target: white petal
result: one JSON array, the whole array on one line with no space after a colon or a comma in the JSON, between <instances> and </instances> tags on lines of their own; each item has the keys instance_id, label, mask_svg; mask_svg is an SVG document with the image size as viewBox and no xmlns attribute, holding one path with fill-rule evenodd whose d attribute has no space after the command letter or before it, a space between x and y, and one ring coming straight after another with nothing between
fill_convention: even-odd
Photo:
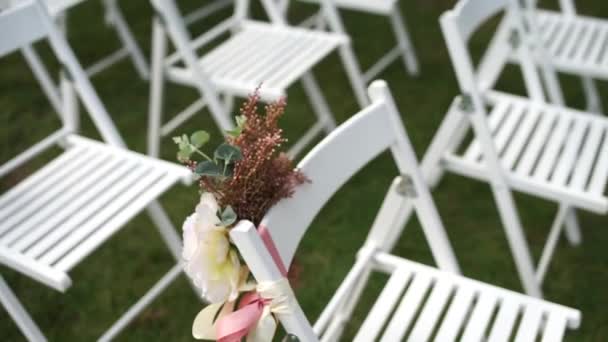
<instances>
[{"instance_id":1,"label":"white petal","mask_svg":"<svg viewBox=\"0 0 608 342\"><path fill-rule=\"evenodd\" d=\"M194 228L195 220L195 214L192 214L184 221L182 229L183 229L183 239L182 258L187 261L192 258L198 244L198 240L197 235Z\"/></svg>"},{"instance_id":2,"label":"white petal","mask_svg":"<svg viewBox=\"0 0 608 342\"><path fill-rule=\"evenodd\" d=\"M216 199L213 194L212 194L208 192L204 192L201 196L199 204L202 205L209 207L215 214L219 210L219 206Z\"/></svg>"}]
</instances>

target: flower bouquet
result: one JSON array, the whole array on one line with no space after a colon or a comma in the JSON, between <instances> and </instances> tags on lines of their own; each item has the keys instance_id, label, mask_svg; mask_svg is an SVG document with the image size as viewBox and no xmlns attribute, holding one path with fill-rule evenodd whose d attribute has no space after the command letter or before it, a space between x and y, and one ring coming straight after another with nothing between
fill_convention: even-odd
<instances>
[{"instance_id":1,"label":"flower bouquet","mask_svg":"<svg viewBox=\"0 0 608 342\"><path fill-rule=\"evenodd\" d=\"M240 108L240 115L236 117L236 128L226 134L225 142L218 146L211 155L202 150L211 137L205 130L173 138L179 148L178 159L189 167L197 177L201 195L194 213L187 217L183 225L183 248L182 255L185 272L200 291L203 298L210 303L196 317L193 326L193 336L198 339L215 340L224 342L239 341L246 337L248 341L272 341L276 328L276 320L272 313L285 308L278 298L272 298L253 279L237 250L230 241L229 230L240 220L251 220L257 227L268 210L281 199L292 195L296 186L308 180L300 171L293 168L292 161L283 153L279 151L285 140L277 123L285 110L286 103L283 99L265 106L265 115L258 112L259 97L256 91ZM268 234L264 230L261 234L279 269L286 275L285 269Z\"/></svg>"}]
</instances>

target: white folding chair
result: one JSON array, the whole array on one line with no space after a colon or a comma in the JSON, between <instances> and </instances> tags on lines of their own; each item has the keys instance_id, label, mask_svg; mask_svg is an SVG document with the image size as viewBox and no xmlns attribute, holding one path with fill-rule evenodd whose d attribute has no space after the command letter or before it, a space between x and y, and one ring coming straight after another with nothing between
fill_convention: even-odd
<instances>
[{"instance_id":1,"label":"white folding chair","mask_svg":"<svg viewBox=\"0 0 608 342\"><path fill-rule=\"evenodd\" d=\"M514 0L460 0L454 9L442 15L441 26L463 95L455 99L434 138L422 162L422 167L430 185L436 185L446 170L468 177L485 181L491 186L524 289L530 295L542 297L541 286L562 230L572 244L580 244L581 238L575 208L602 214L608 213L608 200L605 189L608 173L608 119L548 103L544 99L541 78L525 43L516 50L531 97L527 98L487 89L486 79L480 75L482 65L476 70L466 46L473 33L490 18L502 12L507 16L519 16L520 8ZM537 267L535 268L514 202L511 189L559 203L559 208ZM513 20L513 37L522 37L524 32L522 20ZM469 127L473 128L474 139L470 142L466 138Z\"/></svg>"},{"instance_id":2,"label":"white folding chair","mask_svg":"<svg viewBox=\"0 0 608 342\"><path fill-rule=\"evenodd\" d=\"M384 16L388 18L395 35L397 41L397 45L387 53L377 60L364 74L364 80L368 83L389 66L396 60L401 57L408 73L413 76L419 75L419 65L413 45L399 6L399 0L378 0L374 1L364 0L332 0L338 8L366 13L373 15ZM319 22L317 16L322 16L322 12L304 21L304 25L318 25ZM319 3L321 0L302 0L300 1ZM290 1L284 0L285 4Z\"/></svg>"},{"instance_id":3,"label":"white folding chair","mask_svg":"<svg viewBox=\"0 0 608 342\"><path fill-rule=\"evenodd\" d=\"M608 51L604 48L608 42L608 20L604 19L577 14L573 0L558 0L561 11L557 11L537 8L538 0L526 0L525 17L528 26L525 40L532 51L532 56L541 68L550 100L556 104L563 105L564 101L557 77L552 74L556 71L581 77L587 104L587 111L595 113L602 113L602 103L594 79L608 80ZM521 63L521 59L512 51L520 44L519 40L510 39L513 25L513 21L505 19L498 29L490 50L496 50L494 54L490 54L482 64L489 66L488 70L498 71L507 62ZM493 73L490 77L494 83L498 74Z\"/></svg>"},{"instance_id":4,"label":"white folding chair","mask_svg":"<svg viewBox=\"0 0 608 342\"><path fill-rule=\"evenodd\" d=\"M581 77L583 87L586 97L588 110L595 113L602 113L602 103L594 79L608 80L608 53L605 48L608 43L608 19L592 17L581 15L576 12L574 0L558 0L561 12L536 8L538 0L528 0L529 18L536 26L540 43L544 46L552 66L558 71Z\"/></svg>"},{"instance_id":5,"label":"white folding chair","mask_svg":"<svg viewBox=\"0 0 608 342\"><path fill-rule=\"evenodd\" d=\"M304 158L298 166L312 181L297 188L293 197L283 200L270 210L261 223L271 236L285 265L289 265L306 230L322 207L339 188L359 170L382 152L389 148L401 174L392 183L367 238L357 253L354 264L315 324L311 326L296 300L289 297L282 302L288 305L288 313L276 313L286 331L297 336L300 341L337 341L364 291L370 275L374 272L387 274L389 278L353 339L358 342L380 341L429 341L435 333L434 341L466 341L504 341L511 337L519 341L560 341L568 329L576 329L581 321L579 311L502 289L457 275L458 268L441 222L390 93L384 81L375 81L369 91L372 103L331 133ZM443 271L389 254L389 241L402 232L401 217L405 204L413 206L418 216L438 265ZM248 221L242 221L229 233L258 283L283 281L280 271L253 224Z\"/></svg>"},{"instance_id":6,"label":"white folding chair","mask_svg":"<svg viewBox=\"0 0 608 342\"><path fill-rule=\"evenodd\" d=\"M188 168L127 151L123 141L62 34L57 29L42 0L22 0L0 12L0 32L11 32L0 37L0 57L19 50L27 56L33 71L54 108L58 109L62 124L60 129L0 166L0 176L4 176L55 145L66 150L44 166L0 196L0 263L61 292L65 292L73 284L68 272L135 216L146 209L175 258L180 261L181 241L166 214L156 199L179 181L189 183L191 174ZM33 43L46 39L90 115L104 142L94 141L77 134L78 122L71 111L62 111L62 99L43 63L34 49ZM5 282L0 277L0 301L27 338L32 341L45 341L43 335Z\"/></svg>"},{"instance_id":7,"label":"white folding chair","mask_svg":"<svg viewBox=\"0 0 608 342\"><path fill-rule=\"evenodd\" d=\"M85 69L87 76L92 77L97 74L125 58L130 58L137 72L142 79L147 80L149 77L149 68L145 58L132 32L129 27L125 18L116 0L101 0L104 10L104 18L107 25L112 27L116 32L123 47L106 56ZM67 29L66 23L69 10L85 1L86 0L44 0L51 15L59 21L63 30Z\"/></svg>"},{"instance_id":8,"label":"white folding chair","mask_svg":"<svg viewBox=\"0 0 608 342\"><path fill-rule=\"evenodd\" d=\"M220 129L229 130L234 126L228 114L233 96L246 96L260 85L259 94L264 101L271 101L286 95L286 89L297 80L301 80L318 120L292 147L291 153L295 154L302 149L321 131L330 132L335 126L335 122L327 104L311 72L312 68L333 51L338 51L343 61L360 105L366 105L364 84L357 62L351 50L348 37L344 35L338 13L328 0L324 0L323 10L329 18L333 33L291 27L287 26L274 0L261 0L271 20L271 23L249 20L246 17L250 0L236 0L234 15L192 40L174 1L150 0L158 13L153 24L152 74L150 96L149 142L149 155L158 156L161 136L165 136L206 106ZM162 117L163 91L165 77L170 81L197 89L201 97L165 124L161 125ZM201 56L197 55L197 50L221 38L230 32L232 35ZM167 56L166 35L170 37L176 48L175 52ZM223 104L218 95L222 95L228 100Z\"/></svg>"}]
</instances>

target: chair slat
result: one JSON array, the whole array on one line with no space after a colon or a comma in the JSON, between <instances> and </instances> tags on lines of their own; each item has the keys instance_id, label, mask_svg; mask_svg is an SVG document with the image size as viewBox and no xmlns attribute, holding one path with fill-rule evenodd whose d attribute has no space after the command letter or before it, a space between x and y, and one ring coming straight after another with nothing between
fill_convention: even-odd
<instances>
[{"instance_id":1,"label":"chair slat","mask_svg":"<svg viewBox=\"0 0 608 342\"><path fill-rule=\"evenodd\" d=\"M413 329L408 339L408 341L416 342L429 340L434 329L439 323L439 318L450 298L454 285L446 281L438 280L433 289L422 311L419 316Z\"/></svg>"},{"instance_id":2,"label":"chair slat","mask_svg":"<svg viewBox=\"0 0 608 342\"><path fill-rule=\"evenodd\" d=\"M377 338L378 335L402 294L412 275L410 271L398 269L391 276L359 330L354 339L355 342L360 342L371 341Z\"/></svg>"},{"instance_id":3,"label":"chair slat","mask_svg":"<svg viewBox=\"0 0 608 342\"><path fill-rule=\"evenodd\" d=\"M590 174L592 170L593 163L596 157L598 149L602 146L600 144L602 136L606 129L600 125L591 124L584 145L584 149L573 172L573 175L570 182L570 186L577 190L582 191L584 190L588 182Z\"/></svg>"},{"instance_id":4,"label":"chair slat","mask_svg":"<svg viewBox=\"0 0 608 342\"><path fill-rule=\"evenodd\" d=\"M507 148L502 158L502 163L506 169L511 170L520 156L522 151L529 141L534 128L539 119L539 109L532 105L527 111L524 119Z\"/></svg>"},{"instance_id":5,"label":"chair slat","mask_svg":"<svg viewBox=\"0 0 608 342\"><path fill-rule=\"evenodd\" d=\"M446 314L439 330L435 338L435 341L452 341L456 339L462 327L462 326L475 295L473 289L469 287L463 287L458 289Z\"/></svg>"},{"instance_id":6,"label":"chair slat","mask_svg":"<svg viewBox=\"0 0 608 342\"><path fill-rule=\"evenodd\" d=\"M552 112L544 112L542 117L534 132L534 134L532 138L524 152L523 156L517 167L516 172L523 176L527 176L534 165L551 131L552 126L555 120L555 113ZM546 109L542 110L546 111Z\"/></svg>"},{"instance_id":7,"label":"chair slat","mask_svg":"<svg viewBox=\"0 0 608 342\"><path fill-rule=\"evenodd\" d=\"M570 21L563 23L560 31L556 35L552 43L548 48L551 55L558 55L562 49L567 39L572 32L573 27L574 23Z\"/></svg>"},{"instance_id":8,"label":"chair slat","mask_svg":"<svg viewBox=\"0 0 608 342\"><path fill-rule=\"evenodd\" d=\"M514 331L514 325L520 308L520 304L513 300L504 300L499 307L497 315L489 335L488 342L508 342Z\"/></svg>"},{"instance_id":9,"label":"chair slat","mask_svg":"<svg viewBox=\"0 0 608 342\"><path fill-rule=\"evenodd\" d=\"M561 22L553 16L547 15L543 15L546 19L547 24L543 26L540 33L542 41L545 47L546 48L550 47L554 39L557 34L562 28Z\"/></svg>"},{"instance_id":10,"label":"chair slat","mask_svg":"<svg viewBox=\"0 0 608 342\"><path fill-rule=\"evenodd\" d=\"M489 116L488 123L490 130L493 134L497 132L499 128L505 117L509 112L511 108L509 103L503 102L499 102L492 110ZM482 149L479 142L476 138L468 148L465 154L465 159L472 161L478 160L481 156Z\"/></svg>"},{"instance_id":11,"label":"chair slat","mask_svg":"<svg viewBox=\"0 0 608 342\"><path fill-rule=\"evenodd\" d=\"M599 31L598 26L594 23L587 23L586 27L586 31L584 33L580 45L580 49L574 50L571 59L572 62L582 65L587 63L590 52L592 48L597 37Z\"/></svg>"},{"instance_id":12,"label":"chair slat","mask_svg":"<svg viewBox=\"0 0 608 342\"><path fill-rule=\"evenodd\" d=\"M531 342L536 341L537 336L542 322L542 317L543 313L541 308L533 305L528 305L523 315L517 334L515 338L515 342Z\"/></svg>"},{"instance_id":13,"label":"chair slat","mask_svg":"<svg viewBox=\"0 0 608 342\"><path fill-rule=\"evenodd\" d=\"M462 337L462 342L470 342L483 340L485 332L493 313L497 300L496 294L491 292L482 292L480 295L468 321Z\"/></svg>"},{"instance_id":14,"label":"chair slat","mask_svg":"<svg viewBox=\"0 0 608 342\"><path fill-rule=\"evenodd\" d=\"M588 186L589 191L598 195L603 195L604 193L606 182L608 179L608 130L605 134L600 153L599 153L595 168L593 172L593 175Z\"/></svg>"},{"instance_id":15,"label":"chair slat","mask_svg":"<svg viewBox=\"0 0 608 342\"><path fill-rule=\"evenodd\" d=\"M565 44L563 48L561 53L561 57L567 60L571 58L574 52L581 48L581 35L584 31L585 27L584 23L580 21L576 21L573 25L572 31Z\"/></svg>"},{"instance_id":16,"label":"chair slat","mask_svg":"<svg viewBox=\"0 0 608 342\"><path fill-rule=\"evenodd\" d=\"M575 120L570 132L567 140L565 143L563 152L561 153L561 157L557 162L555 171L552 176L551 182L558 185L564 185L571 173L574 166L575 166L579 153L583 139L589 125L589 121L584 118Z\"/></svg>"},{"instance_id":17,"label":"chair slat","mask_svg":"<svg viewBox=\"0 0 608 342\"><path fill-rule=\"evenodd\" d=\"M598 35L590 52L588 60L591 63L598 63L600 59L602 54L606 49L606 45L608 38L608 26L603 26L598 29Z\"/></svg>"},{"instance_id":18,"label":"chair slat","mask_svg":"<svg viewBox=\"0 0 608 342\"><path fill-rule=\"evenodd\" d=\"M501 126L494 138L497 153L501 154L508 145L508 143L512 137L516 128L517 128L521 118L525 109L525 105L519 102L513 103L510 111L505 121Z\"/></svg>"},{"instance_id":19,"label":"chair slat","mask_svg":"<svg viewBox=\"0 0 608 342\"><path fill-rule=\"evenodd\" d=\"M401 340L407 330L411 325L419 308L423 303L424 298L432 283L432 279L428 273L416 273L411 283L394 313L392 318L389 323L383 336L381 341L392 341Z\"/></svg>"},{"instance_id":20,"label":"chair slat","mask_svg":"<svg viewBox=\"0 0 608 342\"><path fill-rule=\"evenodd\" d=\"M562 341L564 337L565 332L567 325L567 319L565 315L560 313L553 313L550 314L546 324L545 323L544 331L541 342L545 342Z\"/></svg>"},{"instance_id":21,"label":"chair slat","mask_svg":"<svg viewBox=\"0 0 608 342\"><path fill-rule=\"evenodd\" d=\"M544 150L533 173L533 178L540 180L546 180L551 172L553 171L559 153L565 141L570 128L571 118L560 116L558 121L548 141L547 142Z\"/></svg>"}]
</instances>

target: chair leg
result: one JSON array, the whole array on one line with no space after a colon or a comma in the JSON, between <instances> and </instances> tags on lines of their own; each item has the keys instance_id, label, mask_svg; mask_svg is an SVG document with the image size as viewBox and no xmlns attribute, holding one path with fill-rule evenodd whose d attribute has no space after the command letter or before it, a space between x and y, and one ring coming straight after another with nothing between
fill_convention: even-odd
<instances>
[{"instance_id":1,"label":"chair leg","mask_svg":"<svg viewBox=\"0 0 608 342\"><path fill-rule=\"evenodd\" d=\"M165 243L178 262L181 261L181 254L182 244L181 240L168 216L161 205L156 201L152 201L146 209L148 214L158 229Z\"/></svg>"},{"instance_id":2,"label":"chair leg","mask_svg":"<svg viewBox=\"0 0 608 342\"><path fill-rule=\"evenodd\" d=\"M576 246L580 245L582 238L582 234L581 234L577 216L575 208L569 208L568 214L566 215L565 222L565 234L567 238L571 245Z\"/></svg>"},{"instance_id":3,"label":"chair leg","mask_svg":"<svg viewBox=\"0 0 608 342\"><path fill-rule=\"evenodd\" d=\"M111 341L130 324L135 317L136 317L170 285L182 272L182 268L180 264L176 265L168 272L143 296L134 304L98 339L98 342L102 342Z\"/></svg>"},{"instance_id":4,"label":"chair leg","mask_svg":"<svg viewBox=\"0 0 608 342\"><path fill-rule=\"evenodd\" d=\"M329 133L336 128L336 123L327 102L320 89L314 77L310 71L302 76L302 83L305 91L308 96L315 113L319 121L324 127L326 133Z\"/></svg>"},{"instance_id":5,"label":"chair leg","mask_svg":"<svg viewBox=\"0 0 608 342\"><path fill-rule=\"evenodd\" d=\"M366 106L370 103L367 96L367 92L365 88L365 83L363 75L358 62L354 54L350 45L342 45L339 49L339 53L345 67L346 72L354 91L355 95L360 107L362 108Z\"/></svg>"},{"instance_id":6,"label":"chair leg","mask_svg":"<svg viewBox=\"0 0 608 342\"><path fill-rule=\"evenodd\" d=\"M419 66L413 45L410 39L409 34L406 28L404 20L397 5L389 16L390 18L391 24L395 33L405 66L409 74L413 76L419 75Z\"/></svg>"},{"instance_id":7,"label":"chair leg","mask_svg":"<svg viewBox=\"0 0 608 342\"><path fill-rule=\"evenodd\" d=\"M524 290L528 295L535 297L542 298L542 290L539 283L536 279L533 262L523 230L521 222L515 206L514 200L508 188L504 185L500 185L492 184L492 191L498 207L500 218L505 228L505 232L512 252L517 270L521 279Z\"/></svg>"},{"instance_id":8,"label":"chair leg","mask_svg":"<svg viewBox=\"0 0 608 342\"><path fill-rule=\"evenodd\" d=\"M544 247L537 267L536 278L538 283L542 284L553 256L563 228L567 226L566 221L567 216L571 213L572 209L563 203L558 206L558 211L553 222L549 235Z\"/></svg>"},{"instance_id":9,"label":"chair leg","mask_svg":"<svg viewBox=\"0 0 608 342\"><path fill-rule=\"evenodd\" d=\"M36 324L19 301L3 278L0 275L0 301L28 341L34 341L39 342L46 341L46 339Z\"/></svg>"},{"instance_id":10,"label":"chair leg","mask_svg":"<svg viewBox=\"0 0 608 342\"><path fill-rule=\"evenodd\" d=\"M154 223L165 243L177 262L180 263L182 259L182 241L166 212L158 201L153 201L148 206L146 210L151 219ZM200 292L194 284L190 281L191 287L198 296Z\"/></svg>"},{"instance_id":11,"label":"chair leg","mask_svg":"<svg viewBox=\"0 0 608 342\"><path fill-rule=\"evenodd\" d=\"M583 87L585 94L587 106L587 111L598 114L603 113L602 103L597 88L595 81L590 77L584 75L581 79Z\"/></svg>"},{"instance_id":12,"label":"chair leg","mask_svg":"<svg viewBox=\"0 0 608 342\"><path fill-rule=\"evenodd\" d=\"M167 39L161 24L156 17L153 21L152 45L150 91L149 104L148 127L148 155L155 157L159 157L160 152L161 126L163 106L164 86L164 58L166 54L167 46Z\"/></svg>"},{"instance_id":13,"label":"chair leg","mask_svg":"<svg viewBox=\"0 0 608 342\"><path fill-rule=\"evenodd\" d=\"M129 53L132 61L138 73L143 80L148 80L150 75L149 68L141 50L135 40L133 34L128 26L118 5L117 4L116 0L104 0L103 2L106 12L107 21L114 27L124 47Z\"/></svg>"}]
</instances>

